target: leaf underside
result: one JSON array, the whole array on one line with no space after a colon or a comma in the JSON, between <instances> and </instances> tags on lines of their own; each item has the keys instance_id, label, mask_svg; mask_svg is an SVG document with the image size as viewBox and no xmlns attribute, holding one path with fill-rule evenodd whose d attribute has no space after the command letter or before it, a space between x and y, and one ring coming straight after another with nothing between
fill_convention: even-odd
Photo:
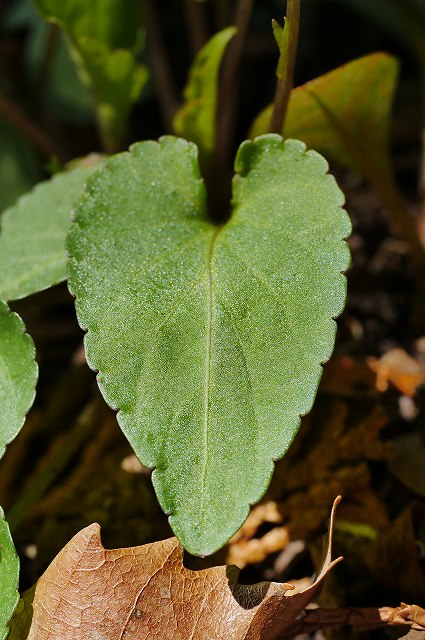
<instances>
[{"instance_id":1,"label":"leaf underside","mask_svg":"<svg viewBox=\"0 0 425 640\"><path fill-rule=\"evenodd\" d=\"M34 400L38 369L35 359L35 350L33 342L30 336L24 332L24 325L20 317L15 313L11 312L9 308L4 302L0 301L0 459L5 451L5 446L15 438L24 423L25 416Z\"/></svg>"},{"instance_id":2,"label":"leaf underside","mask_svg":"<svg viewBox=\"0 0 425 640\"><path fill-rule=\"evenodd\" d=\"M327 171L327 161L298 141L283 142L279 135L268 135L242 145L236 157L232 217L223 227L214 226L207 216L205 188L199 174L196 146L173 136L134 145L130 153L117 155L88 184L88 193L76 210L76 219L68 238L70 290L76 295L77 316L82 327L88 330L85 343L88 363L99 371L98 382L108 404L119 410L118 421L142 463L154 468L153 481L161 506L170 516L170 524L185 548L193 554L207 555L224 545L247 517L249 506L260 498L270 481L274 461L286 452L299 426L299 416L310 410L321 374L321 364L331 356L335 332L334 317L341 313L345 298L345 278L340 274L349 264L349 252L343 240L350 232L350 223L341 207L344 197Z\"/></svg>"},{"instance_id":3,"label":"leaf underside","mask_svg":"<svg viewBox=\"0 0 425 640\"><path fill-rule=\"evenodd\" d=\"M1 218L0 243L0 297L6 300L13 300L24 297L52 286L66 279L66 266L65 239L71 219L71 212L74 202L82 195L85 182L89 175L100 166L100 158L90 163L55 175L51 180L40 183L34 190L21 197L16 204L5 211Z\"/></svg>"},{"instance_id":4,"label":"leaf underside","mask_svg":"<svg viewBox=\"0 0 425 640\"><path fill-rule=\"evenodd\" d=\"M5 640L9 633L8 624L10 619L19 599L18 587L19 573L19 560L13 544L8 525L4 518L4 513L0 506L0 611L0 640Z\"/></svg>"}]
</instances>

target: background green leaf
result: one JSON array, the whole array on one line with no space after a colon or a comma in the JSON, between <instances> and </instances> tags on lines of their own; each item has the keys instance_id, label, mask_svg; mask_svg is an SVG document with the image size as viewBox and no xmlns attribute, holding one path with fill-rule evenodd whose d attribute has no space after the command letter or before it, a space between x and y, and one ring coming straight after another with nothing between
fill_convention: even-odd
<instances>
[{"instance_id":1,"label":"background green leaf","mask_svg":"<svg viewBox=\"0 0 425 640\"><path fill-rule=\"evenodd\" d=\"M148 77L146 66L138 63L136 55L140 39L141 21L140 7L132 0L94 0L90 3L83 0L35 0L36 6L44 17L62 27L69 37L72 52L80 67L83 78L91 89L97 106L99 122L106 150L113 150L118 147L125 133L126 122L132 105L137 100Z\"/></svg>"},{"instance_id":2,"label":"background green leaf","mask_svg":"<svg viewBox=\"0 0 425 640\"><path fill-rule=\"evenodd\" d=\"M355 60L294 89L291 94L284 129L284 137L295 137L322 153L330 160L350 167L359 165L357 155L353 155L352 147L347 141L347 137L368 157L370 162L381 171L389 172L389 137L390 113L398 72L398 63L394 57L384 53L374 53ZM254 137L268 132L273 106L269 106L255 119L249 137Z\"/></svg>"},{"instance_id":3,"label":"background green leaf","mask_svg":"<svg viewBox=\"0 0 425 640\"><path fill-rule=\"evenodd\" d=\"M409 50L418 57L422 65L425 61L425 4L424 0L376 0L373 3L368 0L342 0L342 3L351 6L353 10L365 16L368 19L375 22L379 29L385 29L390 34L395 37Z\"/></svg>"},{"instance_id":4,"label":"background green leaf","mask_svg":"<svg viewBox=\"0 0 425 640\"><path fill-rule=\"evenodd\" d=\"M23 425L25 416L34 400L38 369L35 359L35 350L33 342L30 336L26 334L23 322L17 314L12 312L4 302L0 301L0 459L4 453L6 444L12 441Z\"/></svg>"},{"instance_id":5,"label":"background green leaf","mask_svg":"<svg viewBox=\"0 0 425 640\"><path fill-rule=\"evenodd\" d=\"M111 50L120 48L127 49L134 47L138 34L140 22L140 13L137 4L132 0L93 0L89 4L83 0L63 0L59 2L55 0L36 0L36 4L41 12L49 19L57 22L65 28L74 39L85 38L91 38L104 43L107 48Z\"/></svg>"},{"instance_id":6,"label":"background green leaf","mask_svg":"<svg viewBox=\"0 0 425 640\"><path fill-rule=\"evenodd\" d=\"M228 27L213 36L197 55L192 65L189 75L188 83L184 91L185 104L177 113L174 119L174 128L177 134L197 144L201 161L207 161L214 150L216 134L216 111L218 91L218 82L220 65L227 45L236 32L235 27Z\"/></svg>"},{"instance_id":7,"label":"background green leaf","mask_svg":"<svg viewBox=\"0 0 425 640\"><path fill-rule=\"evenodd\" d=\"M101 156L91 156L73 169L57 174L51 179L36 186L34 190L20 198L17 203L2 214L0 233L0 297L6 300L18 299L47 288L66 279L66 265L65 240L70 222L73 204L82 195L86 178L100 166Z\"/></svg>"},{"instance_id":8,"label":"background green leaf","mask_svg":"<svg viewBox=\"0 0 425 640\"><path fill-rule=\"evenodd\" d=\"M300 415L310 410L321 373L321 365L332 353L335 331L334 317L343 310L346 280L341 274L349 262L348 248L342 241L351 228L342 206L344 197L327 171L327 161L297 140L283 144L280 136L271 135L241 145L236 161L232 217L223 227L210 224L206 209L206 191L200 178L195 145L170 137L134 145L131 153L117 156L89 181L88 193L76 211L76 222L69 234L69 287L76 297L78 320L86 330L86 354L91 367L99 370L98 383L108 403L119 410L118 421L143 464L157 469L152 477L162 508L168 513L173 530L191 554L209 554L223 545L245 520L249 508L265 491L273 469L273 460L284 454L298 429Z\"/></svg>"},{"instance_id":9,"label":"background green leaf","mask_svg":"<svg viewBox=\"0 0 425 640\"><path fill-rule=\"evenodd\" d=\"M35 8L33 0L15 0L7 9L4 27L11 33L24 31L27 35L25 42L24 56L25 68L34 91L39 94L48 106L48 110L65 121L77 124L95 122L95 112L93 99L86 85L81 79L75 62L71 57L65 34L58 32L50 59L49 73L44 74L41 95L39 85L43 72L46 54L49 49L49 39L51 35L51 25L41 18Z\"/></svg>"},{"instance_id":10,"label":"background green leaf","mask_svg":"<svg viewBox=\"0 0 425 640\"><path fill-rule=\"evenodd\" d=\"M9 633L8 624L15 608L19 600L18 586L19 574L19 559L16 553L8 525L4 518L4 512L0 506L0 611L0 640L5 640Z\"/></svg>"},{"instance_id":11,"label":"background green leaf","mask_svg":"<svg viewBox=\"0 0 425 640\"><path fill-rule=\"evenodd\" d=\"M1 155L0 153L0 211L13 204L18 197L30 189L40 178L40 170L37 156L21 135L0 118Z\"/></svg>"}]
</instances>

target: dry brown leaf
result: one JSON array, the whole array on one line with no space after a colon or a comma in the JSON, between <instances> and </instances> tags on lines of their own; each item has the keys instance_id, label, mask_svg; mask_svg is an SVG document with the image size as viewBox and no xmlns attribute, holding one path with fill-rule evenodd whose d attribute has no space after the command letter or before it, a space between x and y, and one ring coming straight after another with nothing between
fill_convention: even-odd
<instances>
[{"instance_id":1,"label":"dry brown leaf","mask_svg":"<svg viewBox=\"0 0 425 640\"><path fill-rule=\"evenodd\" d=\"M415 599L422 598L425 591L425 576L422 569L417 541L418 537L417 531L423 530L425 522L425 508L422 502L414 502L401 512L386 530L382 532L378 538L372 542L365 558L368 566L373 576L387 587L393 587L402 593Z\"/></svg>"},{"instance_id":2,"label":"dry brown leaf","mask_svg":"<svg viewBox=\"0 0 425 640\"><path fill-rule=\"evenodd\" d=\"M337 499L332 510L327 554L321 571L315 583L301 592L293 595L285 594L292 585L267 582L244 586L237 582L239 571L235 566L222 566L200 571L187 570L183 564L183 550L175 538L128 549L105 550L101 542L99 525L93 524L79 532L57 556L37 583L33 603L33 618L28 640L78 640L82 638L101 640L216 640L272 640L278 637L305 608L315 595L325 576L340 559L331 561L331 539Z\"/></svg>"},{"instance_id":3,"label":"dry brown leaf","mask_svg":"<svg viewBox=\"0 0 425 640\"><path fill-rule=\"evenodd\" d=\"M408 633L405 635L401 636L398 640L425 640L425 631L420 631L413 629L409 629Z\"/></svg>"},{"instance_id":4,"label":"dry brown leaf","mask_svg":"<svg viewBox=\"0 0 425 640\"><path fill-rule=\"evenodd\" d=\"M395 348L390 350L378 359L372 357L368 358L368 364L371 370L376 373L376 387L378 391L384 392L388 389L389 383L393 384L404 394L408 396L414 396L417 387L425 382L425 371L423 367L403 349Z\"/></svg>"},{"instance_id":5,"label":"dry brown leaf","mask_svg":"<svg viewBox=\"0 0 425 640\"><path fill-rule=\"evenodd\" d=\"M324 365L323 377L321 385L321 389L336 394L348 396L355 396L359 393L362 394L368 394L374 390L374 377L364 358L359 358L355 359L347 355L343 355L345 356L332 358L329 362Z\"/></svg>"},{"instance_id":6,"label":"dry brown leaf","mask_svg":"<svg viewBox=\"0 0 425 640\"><path fill-rule=\"evenodd\" d=\"M338 517L358 523L365 523L379 531L387 528L390 522L385 504L375 493L367 460L388 460L393 451L392 443L382 439L381 432L388 422L386 413L382 407L369 402L356 413L356 421L352 421L349 404L329 397L320 397L311 413L303 419L300 432L285 457L277 462L271 485L266 496L276 501L285 524L288 528L291 540L311 540L326 519L329 503L334 495L344 494L344 501Z\"/></svg>"}]
</instances>

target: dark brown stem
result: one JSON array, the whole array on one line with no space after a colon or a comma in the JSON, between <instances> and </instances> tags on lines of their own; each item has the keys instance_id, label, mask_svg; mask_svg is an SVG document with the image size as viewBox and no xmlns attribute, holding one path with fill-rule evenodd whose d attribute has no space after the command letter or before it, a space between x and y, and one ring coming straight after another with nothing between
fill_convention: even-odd
<instances>
[{"instance_id":1,"label":"dark brown stem","mask_svg":"<svg viewBox=\"0 0 425 640\"><path fill-rule=\"evenodd\" d=\"M421 100L421 156L420 160L418 185L420 206L419 210L418 225L420 237L423 244L425 244L425 52L421 51L420 61L421 77L421 84L420 88Z\"/></svg>"},{"instance_id":2,"label":"dark brown stem","mask_svg":"<svg viewBox=\"0 0 425 640\"><path fill-rule=\"evenodd\" d=\"M47 160L56 156L63 165L70 159L66 151L54 141L36 124L27 117L10 99L3 95L0 95L0 115L14 127L19 130L26 140L36 147Z\"/></svg>"},{"instance_id":3,"label":"dark brown stem","mask_svg":"<svg viewBox=\"0 0 425 640\"><path fill-rule=\"evenodd\" d=\"M157 12L155 0L144 0L144 14L150 46L151 58L154 80L157 90L158 100L165 131L169 133L173 132L173 118L179 106L172 76L160 28L160 23Z\"/></svg>"},{"instance_id":4,"label":"dark brown stem","mask_svg":"<svg viewBox=\"0 0 425 640\"><path fill-rule=\"evenodd\" d=\"M53 59L59 35L59 29L56 24L50 23L49 26L49 32L46 46L42 62L38 76L36 88L38 94L41 92L48 79L52 66Z\"/></svg>"},{"instance_id":5,"label":"dark brown stem","mask_svg":"<svg viewBox=\"0 0 425 640\"><path fill-rule=\"evenodd\" d=\"M228 200L228 194L223 186L227 181L227 176L231 169L229 160L232 149L237 101L237 77L253 5L253 0L239 0L236 9L234 23L238 31L229 45L223 61L223 68L217 106L216 145L214 161L214 176L212 180L214 191L221 192L224 203ZM218 204L220 210L222 205Z\"/></svg>"},{"instance_id":6,"label":"dark brown stem","mask_svg":"<svg viewBox=\"0 0 425 640\"><path fill-rule=\"evenodd\" d=\"M229 152L229 144L233 137L234 124L237 105L237 74L240 64L253 5L253 0L239 0L236 10L234 23L237 29L237 33L229 44L223 63L223 69L218 104L217 139L216 156L219 167L227 157Z\"/></svg>"},{"instance_id":7,"label":"dark brown stem","mask_svg":"<svg viewBox=\"0 0 425 640\"><path fill-rule=\"evenodd\" d=\"M230 9L228 0L214 0L213 5L214 17L217 31L229 26L230 22Z\"/></svg>"},{"instance_id":8,"label":"dark brown stem","mask_svg":"<svg viewBox=\"0 0 425 640\"><path fill-rule=\"evenodd\" d=\"M205 3L198 2L195 0L184 0L185 9L191 44L192 54L195 55L202 47L208 39L208 34L206 22L205 7Z\"/></svg>"},{"instance_id":9,"label":"dark brown stem","mask_svg":"<svg viewBox=\"0 0 425 640\"><path fill-rule=\"evenodd\" d=\"M278 78L276 88L273 111L270 126L270 131L276 133L282 133L288 104L291 91L293 87L293 78L299 33L300 11L301 0L287 0L287 12L284 28L287 32L280 53L278 68Z\"/></svg>"}]
</instances>

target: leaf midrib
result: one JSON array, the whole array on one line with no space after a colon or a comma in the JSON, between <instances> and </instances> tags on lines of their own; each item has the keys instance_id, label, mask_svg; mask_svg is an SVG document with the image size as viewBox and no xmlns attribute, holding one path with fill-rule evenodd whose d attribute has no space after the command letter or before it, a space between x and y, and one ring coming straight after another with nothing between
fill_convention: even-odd
<instances>
[{"instance_id":1,"label":"leaf midrib","mask_svg":"<svg viewBox=\"0 0 425 640\"><path fill-rule=\"evenodd\" d=\"M208 295L207 322L206 357L204 399L204 415L202 439L203 443L202 452L203 452L202 469L200 481L201 486L202 504L200 511L201 516L199 520L204 521L206 498L205 489L208 463L209 439L209 417L210 405L209 401L211 377L212 347L212 312L214 300L212 265L215 248L220 234L224 226L219 226L212 236L207 259Z\"/></svg>"}]
</instances>

